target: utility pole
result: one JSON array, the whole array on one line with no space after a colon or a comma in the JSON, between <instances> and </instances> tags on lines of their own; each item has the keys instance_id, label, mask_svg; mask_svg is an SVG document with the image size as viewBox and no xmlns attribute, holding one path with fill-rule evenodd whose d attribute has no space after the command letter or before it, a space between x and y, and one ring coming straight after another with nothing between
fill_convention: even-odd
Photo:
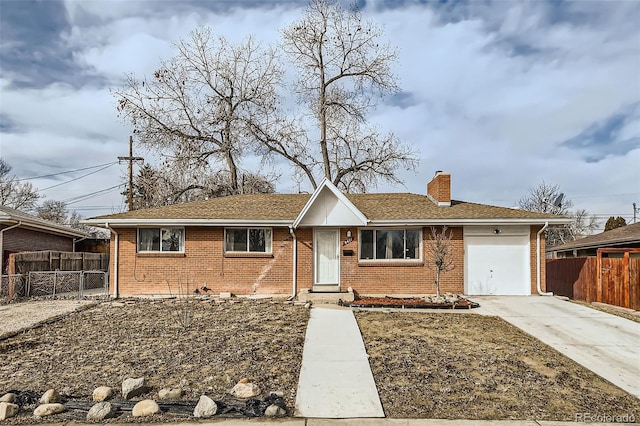
<instances>
[{"instance_id":1,"label":"utility pole","mask_svg":"<svg viewBox=\"0 0 640 426\"><path fill-rule=\"evenodd\" d=\"M144 161L144 158L140 157L133 157L133 139L131 135L129 138L129 157L119 156L118 159L120 161L129 161L129 180L128 199L128 203L129 211L133 211L133 161Z\"/></svg>"},{"instance_id":2,"label":"utility pole","mask_svg":"<svg viewBox=\"0 0 640 426\"><path fill-rule=\"evenodd\" d=\"M637 208L635 202L632 203L633 207L633 223L636 223L636 215L639 211L640 213L640 208Z\"/></svg>"}]
</instances>

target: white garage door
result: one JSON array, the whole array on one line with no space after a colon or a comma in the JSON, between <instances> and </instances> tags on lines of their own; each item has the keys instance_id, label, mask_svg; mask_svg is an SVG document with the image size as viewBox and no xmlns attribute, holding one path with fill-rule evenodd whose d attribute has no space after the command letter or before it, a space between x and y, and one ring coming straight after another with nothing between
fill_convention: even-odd
<instances>
[{"instance_id":1,"label":"white garage door","mask_svg":"<svg viewBox=\"0 0 640 426\"><path fill-rule=\"evenodd\" d=\"M529 227L465 227L464 232L465 256L465 293L469 295L530 295L530 260Z\"/></svg>"}]
</instances>

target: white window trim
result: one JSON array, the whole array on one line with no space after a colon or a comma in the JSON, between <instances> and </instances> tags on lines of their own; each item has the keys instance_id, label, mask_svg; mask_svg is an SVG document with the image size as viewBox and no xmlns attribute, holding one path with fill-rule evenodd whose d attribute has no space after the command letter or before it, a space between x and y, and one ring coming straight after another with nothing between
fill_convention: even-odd
<instances>
[{"instance_id":1,"label":"white window trim","mask_svg":"<svg viewBox=\"0 0 640 426\"><path fill-rule=\"evenodd\" d=\"M423 227L368 227L366 228L358 228L358 263L396 263L400 262L405 263L419 263L423 261ZM378 230L401 230L405 231L412 230L416 230L420 232L419 241L419 253L417 258L389 259L361 259L362 248L361 246L362 242L361 233L363 231L376 231ZM373 246L373 253L376 254L376 239L374 235Z\"/></svg>"},{"instance_id":2,"label":"white window trim","mask_svg":"<svg viewBox=\"0 0 640 426\"><path fill-rule=\"evenodd\" d=\"M145 227L136 227L136 253L151 253L156 254L160 253L164 254L171 253L185 253L186 237L185 227L173 226L149 226ZM162 229L182 229L182 240L180 246L180 250L176 251L162 251ZM140 250L140 229L158 229L160 233L160 245L159 243L160 250Z\"/></svg>"},{"instance_id":3,"label":"white window trim","mask_svg":"<svg viewBox=\"0 0 640 426\"><path fill-rule=\"evenodd\" d=\"M223 253L230 253L234 254L237 253L260 254L273 254L273 228L269 227L263 227L260 226L256 227L225 227L223 235ZM270 232L271 241L269 245L270 249L269 251L266 251L266 247L267 245L265 240L265 252L257 251L249 251L249 230L253 229L264 230L269 230ZM247 230L247 250L243 251L239 251L235 250L234 251L230 251L226 249L226 237L228 228L230 230Z\"/></svg>"}]
</instances>

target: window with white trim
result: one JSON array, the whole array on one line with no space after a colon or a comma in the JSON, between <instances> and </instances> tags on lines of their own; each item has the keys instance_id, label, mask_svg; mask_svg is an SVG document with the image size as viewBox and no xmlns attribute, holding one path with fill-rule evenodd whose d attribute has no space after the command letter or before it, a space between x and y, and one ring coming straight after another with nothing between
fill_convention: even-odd
<instances>
[{"instance_id":1,"label":"window with white trim","mask_svg":"<svg viewBox=\"0 0 640 426\"><path fill-rule=\"evenodd\" d=\"M360 240L359 260L416 260L420 258L421 229L360 229Z\"/></svg>"},{"instance_id":2,"label":"window with white trim","mask_svg":"<svg viewBox=\"0 0 640 426\"><path fill-rule=\"evenodd\" d=\"M137 247L139 252L184 252L184 228L138 228L138 242Z\"/></svg>"},{"instance_id":3,"label":"window with white trim","mask_svg":"<svg viewBox=\"0 0 640 426\"><path fill-rule=\"evenodd\" d=\"M272 230L269 228L225 228L225 252L238 252L261 253L272 253Z\"/></svg>"}]
</instances>

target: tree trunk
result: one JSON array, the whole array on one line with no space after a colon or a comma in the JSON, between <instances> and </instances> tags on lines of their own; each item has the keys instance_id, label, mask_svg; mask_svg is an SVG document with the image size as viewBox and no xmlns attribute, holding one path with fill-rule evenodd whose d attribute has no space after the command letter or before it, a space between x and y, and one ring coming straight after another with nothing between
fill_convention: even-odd
<instances>
[{"instance_id":1,"label":"tree trunk","mask_svg":"<svg viewBox=\"0 0 640 426\"><path fill-rule=\"evenodd\" d=\"M438 267L436 274L436 296L439 297L440 297L440 277L441 271Z\"/></svg>"}]
</instances>

